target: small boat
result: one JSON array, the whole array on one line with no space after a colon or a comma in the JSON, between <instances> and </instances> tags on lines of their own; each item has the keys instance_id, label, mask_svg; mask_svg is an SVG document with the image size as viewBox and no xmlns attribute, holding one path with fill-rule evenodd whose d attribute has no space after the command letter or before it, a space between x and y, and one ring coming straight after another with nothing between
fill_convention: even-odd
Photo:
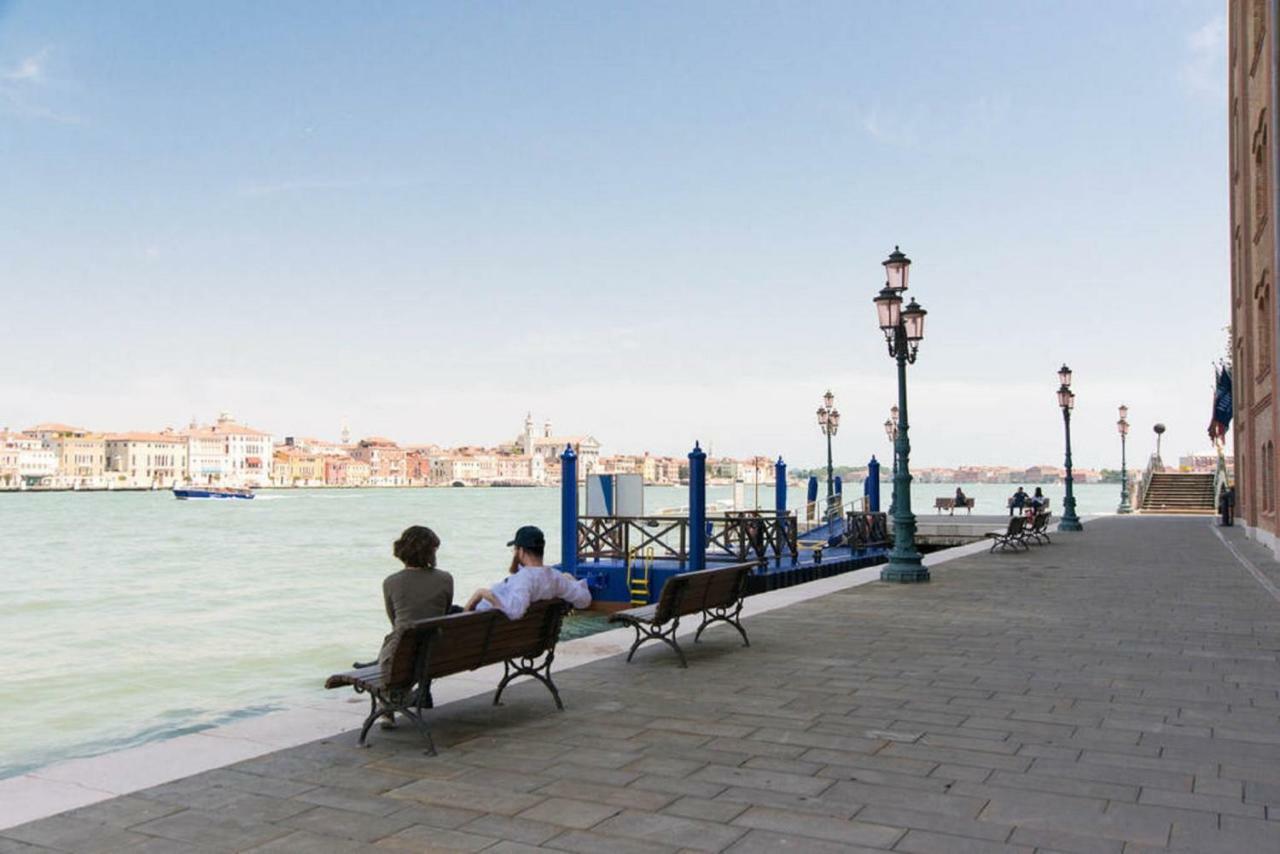
<instances>
[{"instance_id":1,"label":"small boat","mask_svg":"<svg viewBox=\"0 0 1280 854\"><path fill-rule=\"evenodd\" d=\"M175 498L180 500L197 499L236 499L249 500L255 497L253 492L250 488L208 486L189 486L185 487L174 487L172 491Z\"/></svg>"}]
</instances>

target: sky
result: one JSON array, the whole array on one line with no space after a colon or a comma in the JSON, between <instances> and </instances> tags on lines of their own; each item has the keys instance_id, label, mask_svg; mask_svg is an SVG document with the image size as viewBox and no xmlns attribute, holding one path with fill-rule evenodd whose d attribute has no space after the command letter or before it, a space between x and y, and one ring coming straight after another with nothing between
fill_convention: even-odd
<instances>
[{"instance_id":1,"label":"sky","mask_svg":"<svg viewBox=\"0 0 1280 854\"><path fill-rule=\"evenodd\" d=\"M493 444L516 436L528 411L560 433L593 433L609 452L686 453L696 439L719 455L779 454L798 467L825 461L814 410L829 387L842 414L835 461L854 465L890 453L882 426L898 390L871 300L884 281L881 263L896 244L913 259L911 292L929 312L918 360L908 370L913 465L1061 464L1063 435L1055 372L1064 360L1075 370L1074 455L1078 467L1119 467L1116 406L1130 405L1130 459L1140 465L1154 445L1151 424L1166 423L1165 455L1207 449L1214 361L1225 354L1229 287L1225 17L1221 0L1110 0L1106 2L646 2L642 3L6 2L0 3L0 428L60 420L103 430L156 429L223 412L279 436L389 435L404 443Z\"/></svg>"}]
</instances>

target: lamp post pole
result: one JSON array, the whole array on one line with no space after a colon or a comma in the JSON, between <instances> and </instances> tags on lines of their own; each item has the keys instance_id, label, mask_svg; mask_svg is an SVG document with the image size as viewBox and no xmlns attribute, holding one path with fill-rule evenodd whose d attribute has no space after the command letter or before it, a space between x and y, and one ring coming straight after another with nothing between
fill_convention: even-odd
<instances>
[{"instance_id":1,"label":"lamp post pole","mask_svg":"<svg viewBox=\"0 0 1280 854\"><path fill-rule=\"evenodd\" d=\"M889 354L897 362L898 400L897 426L895 438L895 463L893 508L894 544L887 563L881 571L881 580L904 583L927 582L930 575L915 544L916 521L911 509L909 459L909 423L907 403L907 364L914 363L923 334L925 311L913 298L904 309L901 296L908 286L910 260L896 247L884 264L887 282L874 300L877 310L879 325L886 338Z\"/></svg>"},{"instance_id":2,"label":"lamp post pole","mask_svg":"<svg viewBox=\"0 0 1280 854\"><path fill-rule=\"evenodd\" d=\"M1127 417L1128 407L1122 404L1119 408L1119 418L1117 425L1121 440L1122 455L1121 476L1121 496L1120 503L1117 509L1117 514L1128 514L1132 512L1127 475L1126 446L1127 435L1129 428Z\"/></svg>"},{"instance_id":3,"label":"lamp post pole","mask_svg":"<svg viewBox=\"0 0 1280 854\"><path fill-rule=\"evenodd\" d=\"M827 452L827 487L826 491L827 499L824 517L829 521L838 515L833 508L834 500L834 478L832 444L832 437L837 433L839 424L840 414L838 410L834 408L834 394L829 390L823 395L823 405L817 409L817 418L820 429L826 436Z\"/></svg>"},{"instance_id":4,"label":"lamp post pole","mask_svg":"<svg viewBox=\"0 0 1280 854\"><path fill-rule=\"evenodd\" d=\"M1064 511L1058 527L1058 531L1083 531L1083 526L1075 512L1076 504L1073 492L1073 478L1070 431L1070 421L1075 395L1070 389L1072 370L1064 363L1058 372L1060 383L1058 394L1058 401L1063 413L1065 437L1065 488Z\"/></svg>"}]
</instances>

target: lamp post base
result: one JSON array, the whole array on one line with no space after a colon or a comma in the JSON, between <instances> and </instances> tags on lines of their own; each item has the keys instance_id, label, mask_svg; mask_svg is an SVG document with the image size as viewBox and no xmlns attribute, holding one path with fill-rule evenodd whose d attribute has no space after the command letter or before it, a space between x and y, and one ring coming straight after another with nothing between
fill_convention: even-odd
<instances>
[{"instance_id":1,"label":"lamp post base","mask_svg":"<svg viewBox=\"0 0 1280 854\"><path fill-rule=\"evenodd\" d=\"M1083 526L1078 517L1073 515L1068 517L1064 516L1060 521L1057 530L1061 532L1076 532L1083 531Z\"/></svg>"},{"instance_id":2,"label":"lamp post base","mask_svg":"<svg viewBox=\"0 0 1280 854\"><path fill-rule=\"evenodd\" d=\"M914 561L906 560L896 560L891 556L890 560L882 569L880 576L880 581L899 583L922 583L930 581L930 574L928 568L922 565L918 556Z\"/></svg>"},{"instance_id":3,"label":"lamp post base","mask_svg":"<svg viewBox=\"0 0 1280 854\"><path fill-rule=\"evenodd\" d=\"M1117 509L1117 514L1131 514L1133 510L1129 502L1126 500L1119 505Z\"/></svg>"}]
</instances>

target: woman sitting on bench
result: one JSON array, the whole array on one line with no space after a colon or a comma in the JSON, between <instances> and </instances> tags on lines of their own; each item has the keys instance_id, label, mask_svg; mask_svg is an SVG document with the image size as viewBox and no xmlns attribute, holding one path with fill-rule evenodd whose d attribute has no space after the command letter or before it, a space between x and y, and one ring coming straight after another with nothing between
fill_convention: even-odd
<instances>
[{"instance_id":1,"label":"woman sitting on bench","mask_svg":"<svg viewBox=\"0 0 1280 854\"><path fill-rule=\"evenodd\" d=\"M470 598L464 610L476 612L498 607L509 619L516 620L522 618L532 602L557 598L563 599L576 608L584 608L591 604L591 596L586 580L576 578L571 574L557 571L543 565L545 538L543 532L535 526L522 526L507 545L513 547L513 556L506 578L489 588L480 588Z\"/></svg>"},{"instance_id":2,"label":"woman sitting on bench","mask_svg":"<svg viewBox=\"0 0 1280 854\"><path fill-rule=\"evenodd\" d=\"M388 656L394 651L393 641L396 630L405 628L416 621L444 615L452 609L454 586L452 575L437 568L436 554L440 545L440 538L428 527L415 525L405 529L393 545L393 555L403 563L403 569L386 577L383 582L384 607L393 629L384 639L377 662L386 669ZM381 725L385 728L394 727L394 718L388 714Z\"/></svg>"}]
</instances>

